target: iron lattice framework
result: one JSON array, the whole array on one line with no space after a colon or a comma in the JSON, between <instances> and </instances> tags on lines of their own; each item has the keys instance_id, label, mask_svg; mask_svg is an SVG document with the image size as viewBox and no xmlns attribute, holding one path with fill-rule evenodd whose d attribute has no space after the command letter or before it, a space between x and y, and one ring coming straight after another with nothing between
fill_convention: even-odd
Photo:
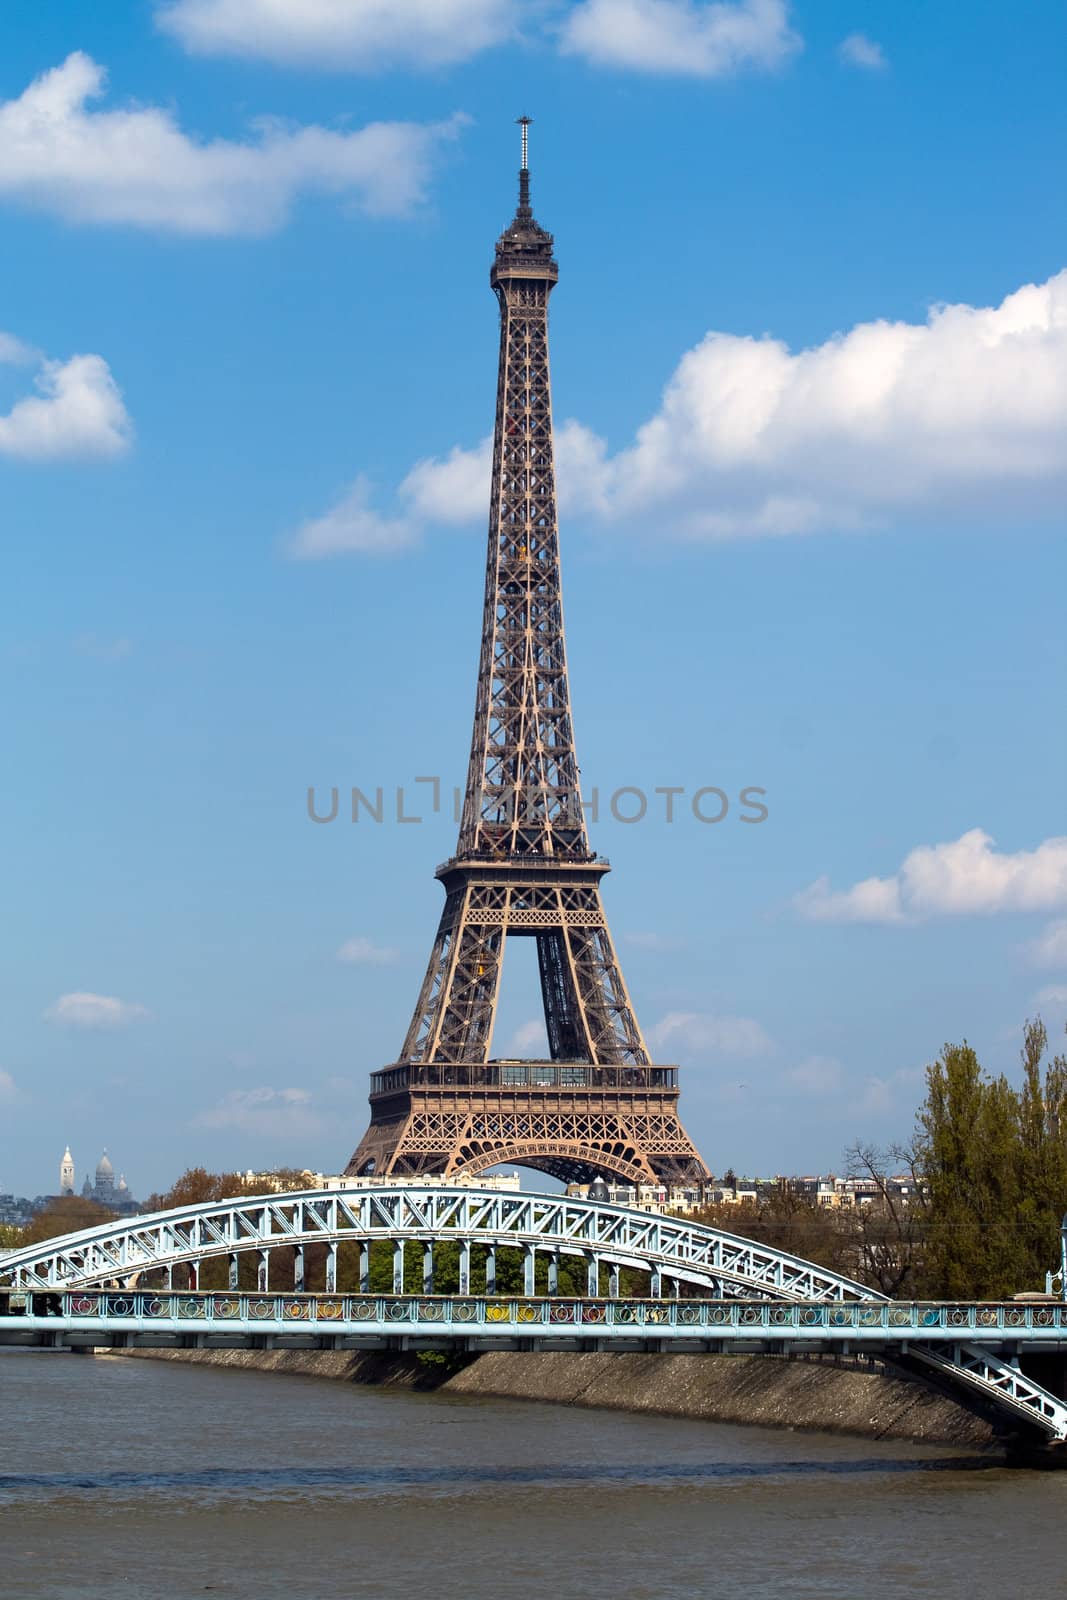
<instances>
[{"instance_id":1,"label":"iron lattice framework","mask_svg":"<svg viewBox=\"0 0 1067 1600\"><path fill-rule=\"evenodd\" d=\"M501 326L484 616L472 745L456 855L437 870L447 897L421 991L398 1063L372 1075L371 1125L348 1166L349 1174L408 1175L481 1171L504 1161L519 1161L568 1180L607 1174L631 1182L703 1180L708 1172L679 1120L677 1068L653 1065L628 993L604 913L599 884L609 864L590 850L581 798L568 688L555 491L547 322L549 295L558 278L552 236L538 225L530 207L525 118L517 213L498 241L489 280L499 302ZM550 1061L491 1061L489 1055L507 936L535 938Z\"/></svg>"}]
</instances>

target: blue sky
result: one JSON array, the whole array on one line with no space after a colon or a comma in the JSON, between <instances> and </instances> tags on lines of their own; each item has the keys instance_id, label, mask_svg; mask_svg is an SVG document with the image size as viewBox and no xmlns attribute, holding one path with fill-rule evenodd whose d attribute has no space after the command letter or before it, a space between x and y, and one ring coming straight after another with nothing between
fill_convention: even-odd
<instances>
[{"instance_id":1,"label":"blue sky","mask_svg":"<svg viewBox=\"0 0 1067 1600\"><path fill-rule=\"evenodd\" d=\"M1067 1015L1063 554L1067 349L1062 8L1038 1L1006 26L1003 6L599 0L520 8L505 0L320 0L35 5L9 0L0 23L0 207L5 237L0 358L5 863L0 1048L0 1188L45 1192L69 1139L82 1176L106 1143L136 1192L165 1185L185 1164L342 1166L364 1127L367 1073L396 1057L441 907L433 869L455 842L447 812L411 826L308 822L306 789L408 786L422 773L463 781L477 656L497 331L487 263L514 204L517 113L531 113L535 212L558 239L552 346L572 692L584 782L603 797L593 842L614 861L604 898L640 1019L662 1058L683 1063L683 1117L713 1169L828 1170L857 1135L883 1142L909 1133L925 1061L965 1033L991 1067L1014 1071L1021 1020L1039 1010L1057 1033ZM533 953L512 941L495 1048L537 1049ZM619 824L606 800L619 785L685 786L679 816ZM687 798L713 784L735 800L722 824L696 822ZM744 826L735 797L746 784L767 789L768 821Z\"/></svg>"}]
</instances>

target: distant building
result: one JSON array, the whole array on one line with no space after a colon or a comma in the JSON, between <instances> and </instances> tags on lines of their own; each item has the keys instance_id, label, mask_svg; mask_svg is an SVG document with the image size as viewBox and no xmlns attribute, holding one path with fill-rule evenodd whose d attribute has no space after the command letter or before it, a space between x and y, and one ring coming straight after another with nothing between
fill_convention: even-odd
<instances>
[{"instance_id":1,"label":"distant building","mask_svg":"<svg viewBox=\"0 0 1067 1600\"><path fill-rule=\"evenodd\" d=\"M124 1177L120 1175L116 1183L113 1165L105 1149L95 1169L95 1179L92 1183L87 1176L81 1190L82 1197L121 1215L136 1213L140 1206L133 1197Z\"/></svg>"},{"instance_id":2,"label":"distant building","mask_svg":"<svg viewBox=\"0 0 1067 1600\"><path fill-rule=\"evenodd\" d=\"M60 1166L60 1183L59 1192L61 1196L73 1195L75 1190L75 1169L69 1144L67 1144Z\"/></svg>"}]
</instances>

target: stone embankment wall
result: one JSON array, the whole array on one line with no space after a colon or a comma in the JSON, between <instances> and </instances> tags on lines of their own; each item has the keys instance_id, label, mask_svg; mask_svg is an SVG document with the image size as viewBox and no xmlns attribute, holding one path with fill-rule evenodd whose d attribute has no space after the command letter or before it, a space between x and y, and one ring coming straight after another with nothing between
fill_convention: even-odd
<instances>
[{"instance_id":1,"label":"stone embankment wall","mask_svg":"<svg viewBox=\"0 0 1067 1600\"><path fill-rule=\"evenodd\" d=\"M860 1364L739 1355L735 1356L489 1352L473 1358L464 1366L427 1364L413 1354L382 1354L369 1352L160 1350L125 1352L121 1354L413 1388L439 1388L450 1394L518 1399L670 1415L718 1422L792 1428L985 1448L995 1444L991 1426L950 1401L918 1384Z\"/></svg>"}]
</instances>

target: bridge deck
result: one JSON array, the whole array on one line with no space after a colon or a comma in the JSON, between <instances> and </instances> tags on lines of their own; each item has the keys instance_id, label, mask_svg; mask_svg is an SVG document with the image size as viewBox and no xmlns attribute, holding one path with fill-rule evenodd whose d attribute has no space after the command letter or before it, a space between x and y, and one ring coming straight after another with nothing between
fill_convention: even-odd
<instances>
[{"instance_id":1,"label":"bridge deck","mask_svg":"<svg viewBox=\"0 0 1067 1600\"><path fill-rule=\"evenodd\" d=\"M94 1291L17 1295L24 1307L0 1316L0 1344L47 1344L85 1347L217 1343L229 1346L346 1344L457 1343L468 1349L518 1339L528 1348L669 1346L695 1348L799 1348L906 1349L912 1342L951 1345L962 1341L1001 1350L1067 1350L1067 1305L1057 1303L771 1302L762 1300L616 1299L581 1300L514 1297L404 1295L400 1296L126 1291Z\"/></svg>"}]
</instances>

